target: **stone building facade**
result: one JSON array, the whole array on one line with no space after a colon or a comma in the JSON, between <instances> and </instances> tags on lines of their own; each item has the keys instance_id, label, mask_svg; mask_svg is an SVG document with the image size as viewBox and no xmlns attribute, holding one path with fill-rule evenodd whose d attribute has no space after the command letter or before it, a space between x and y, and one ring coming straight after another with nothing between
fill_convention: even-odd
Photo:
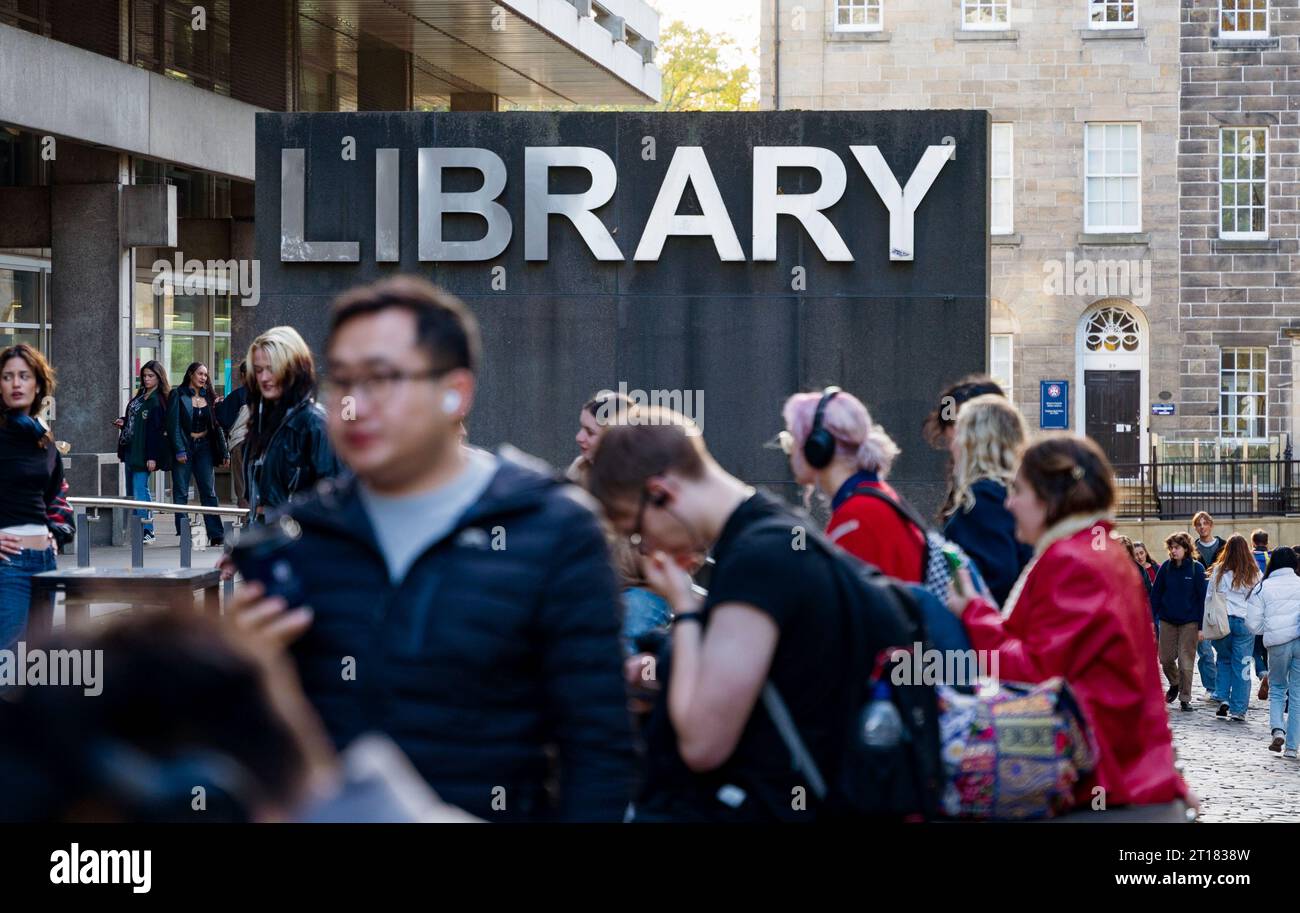
<instances>
[{"instance_id":1,"label":"stone building facade","mask_svg":"<svg viewBox=\"0 0 1300 913\"><path fill-rule=\"evenodd\" d=\"M1297 0L762 0L762 104L781 109L984 108L992 114L990 369L1007 382L1032 428L1039 426L1041 385L1052 380L1069 382L1069 428L1093 435L1118 464L1145 461L1158 441L1164 454L1230 452L1251 441L1258 453L1292 427L1290 326L1299 327L1290 257L1296 253L1295 111L1288 113L1289 77L1299 78ZM1268 237L1219 236L1219 127L1265 127L1268 131L1268 212L1235 202L1263 192L1246 169L1244 190L1232 189L1232 219L1267 221ZM1218 35L1260 21L1253 7L1269 3L1265 34ZM1267 399L1267 421L1254 421L1261 397ZM1266 380L1260 381L1260 350L1267 351Z\"/></svg>"},{"instance_id":2,"label":"stone building facade","mask_svg":"<svg viewBox=\"0 0 1300 913\"><path fill-rule=\"evenodd\" d=\"M1197 437L1229 436L1263 440L1300 427L1296 420L1300 400L1291 394L1300 350L1300 250L1297 165L1300 159L1300 4L1297 0L1183 0L1181 12L1182 71L1179 156L1179 205L1182 242L1180 296L1183 428Z\"/></svg>"}]
</instances>

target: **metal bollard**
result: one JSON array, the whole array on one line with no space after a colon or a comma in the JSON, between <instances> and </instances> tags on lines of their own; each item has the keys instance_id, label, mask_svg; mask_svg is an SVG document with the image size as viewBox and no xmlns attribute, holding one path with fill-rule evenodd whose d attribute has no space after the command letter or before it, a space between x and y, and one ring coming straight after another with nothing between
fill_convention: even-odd
<instances>
[{"instance_id":1,"label":"metal bollard","mask_svg":"<svg viewBox=\"0 0 1300 913\"><path fill-rule=\"evenodd\" d=\"M192 568L192 539L190 531L190 518L188 513L178 513L180 528L180 567L187 568Z\"/></svg>"},{"instance_id":2,"label":"metal bollard","mask_svg":"<svg viewBox=\"0 0 1300 913\"><path fill-rule=\"evenodd\" d=\"M77 567L82 568L90 566L90 544L89 521L85 510L78 510L75 515L75 529L77 553Z\"/></svg>"},{"instance_id":3,"label":"metal bollard","mask_svg":"<svg viewBox=\"0 0 1300 913\"><path fill-rule=\"evenodd\" d=\"M131 568L143 568L144 564L143 529L142 519L131 513L128 524L128 532L131 548Z\"/></svg>"}]
</instances>

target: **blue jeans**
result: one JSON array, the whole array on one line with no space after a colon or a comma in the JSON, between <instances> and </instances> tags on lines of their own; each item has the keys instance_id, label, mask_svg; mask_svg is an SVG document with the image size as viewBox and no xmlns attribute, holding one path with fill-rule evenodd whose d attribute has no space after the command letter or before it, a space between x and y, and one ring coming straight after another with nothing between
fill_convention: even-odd
<instances>
[{"instance_id":1,"label":"blue jeans","mask_svg":"<svg viewBox=\"0 0 1300 913\"><path fill-rule=\"evenodd\" d=\"M27 625L31 590L31 577L35 574L56 569L55 553L53 547L42 551L23 549L19 555L0 556L0 649L7 649L23 637Z\"/></svg>"},{"instance_id":2,"label":"blue jeans","mask_svg":"<svg viewBox=\"0 0 1300 913\"><path fill-rule=\"evenodd\" d=\"M138 471L127 468L127 481L131 497L138 501L149 501L153 500L149 484L152 473L145 471ZM153 532L152 514L149 510L137 509L133 513L142 520L142 528L147 532Z\"/></svg>"},{"instance_id":3,"label":"blue jeans","mask_svg":"<svg viewBox=\"0 0 1300 913\"><path fill-rule=\"evenodd\" d=\"M175 462L172 470L173 488L173 504L188 504L188 490L192 478L199 492L200 502L203 506L219 506L215 490L214 469L211 452L204 439L196 443L195 447L188 452L188 463ZM219 517L210 514L203 517L209 539L219 539L224 537L223 527ZM180 514L176 518L176 532L180 535Z\"/></svg>"},{"instance_id":4,"label":"blue jeans","mask_svg":"<svg viewBox=\"0 0 1300 913\"><path fill-rule=\"evenodd\" d=\"M1250 665L1254 644L1254 636L1246 626L1244 618L1229 615L1230 633L1224 637L1212 642L1217 656L1216 681L1218 688L1214 696L1221 702L1229 703L1229 712L1235 715L1243 715L1248 709L1251 680Z\"/></svg>"},{"instance_id":5,"label":"blue jeans","mask_svg":"<svg viewBox=\"0 0 1300 913\"><path fill-rule=\"evenodd\" d=\"M1268 674L1268 666L1267 649L1264 647L1262 635L1256 635L1254 639L1254 650L1253 654L1255 666L1256 677L1262 680L1266 678Z\"/></svg>"},{"instance_id":6,"label":"blue jeans","mask_svg":"<svg viewBox=\"0 0 1300 913\"><path fill-rule=\"evenodd\" d=\"M1268 647L1270 689L1269 693L1270 709L1270 727L1273 732L1285 731L1286 749L1300 749L1300 637L1285 643ZM1283 712L1289 698L1290 713Z\"/></svg>"},{"instance_id":7,"label":"blue jeans","mask_svg":"<svg viewBox=\"0 0 1300 913\"><path fill-rule=\"evenodd\" d=\"M1211 694L1216 694L1216 655L1211 641L1199 641L1197 647L1197 666L1202 684Z\"/></svg>"}]
</instances>

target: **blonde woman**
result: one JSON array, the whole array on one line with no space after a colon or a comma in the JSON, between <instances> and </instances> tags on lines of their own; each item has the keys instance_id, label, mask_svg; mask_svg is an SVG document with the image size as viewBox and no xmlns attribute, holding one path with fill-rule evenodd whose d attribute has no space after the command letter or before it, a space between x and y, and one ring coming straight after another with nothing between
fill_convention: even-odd
<instances>
[{"instance_id":1,"label":"blonde woman","mask_svg":"<svg viewBox=\"0 0 1300 913\"><path fill-rule=\"evenodd\" d=\"M274 327L254 339L246 357L252 375L249 381L249 422L245 442L244 469L249 507L256 518L288 501L297 492L310 491L320 480L338 475L341 468L327 437L324 410L315 401L316 376L313 358L305 341L291 326ZM382 396L399 378L375 376L362 385L366 396Z\"/></svg>"},{"instance_id":2,"label":"blonde woman","mask_svg":"<svg viewBox=\"0 0 1300 913\"><path fill-rule=\"evenodd\" d=\"M945 519L944 535L965 550L977 567L999 605L1003 604L1020 574L1032 556L1032 548L1016 540L1014 519L1006 506L1008 489L1016 474L1019 452L1027 437L1025 425L1020 413L1003 396L982 395L965 402L958 413L951 445L953 460L953 500Z\"/></svg>"}]
</instances>

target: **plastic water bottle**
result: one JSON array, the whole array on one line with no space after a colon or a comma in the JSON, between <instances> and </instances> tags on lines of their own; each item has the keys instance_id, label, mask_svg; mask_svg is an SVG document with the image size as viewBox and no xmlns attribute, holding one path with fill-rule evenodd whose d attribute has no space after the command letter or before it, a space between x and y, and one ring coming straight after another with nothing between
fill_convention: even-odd
<instances>
[{"instance_id":1,"label":"plastic water bottle","mask_svg":"<svg viewBox=\"0 0 1300 913\"><path fill-rule=\"evenodd\" d=\"M865 744L872 749L891 749L899 746L903 736L903 724L898 711L890 699L890 686L886 681L876 682L872 694L872 699L863 713L862 722L862 737Z\"/></svg>"}]
</instances>

